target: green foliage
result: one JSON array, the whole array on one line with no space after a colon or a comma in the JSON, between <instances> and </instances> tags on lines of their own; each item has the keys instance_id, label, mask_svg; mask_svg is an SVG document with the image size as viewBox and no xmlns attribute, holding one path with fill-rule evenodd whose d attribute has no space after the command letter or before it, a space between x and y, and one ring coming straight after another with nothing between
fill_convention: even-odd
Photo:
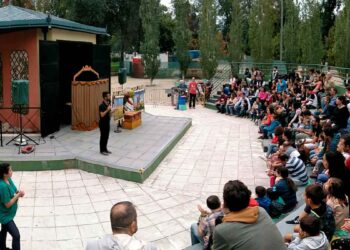
<instances>
[{"instance_id":1,"label":"green foliage","mask_svg":"<svg viewBox=\"0 0 350 250\"><path fill-rule=\"evenodd\" d=\"M175 29L175 20L172 18L171 13L167 8L167 7L162 5L160 9L160 38L159 43L161 52L169 52L169 53L173 52L175 44L174 43L173 35L172 34Z\"/></svg>"},{"instance_id":2,"label":"green foliage","mask_svg":"<svg viewBox=\"0 0 350 250\"><path fill-rule=\"evenodd\" d=\"M344 8L339 14L336 20L335 27L335 33L334 35L335 39L333 53L334 51L335 62L337 66L348 67L350 67L350 11L350 0L344 0Z\"/></svg>"},{"instance_id":3,"label":"green foliage","mask_svg":"<svg viewBox=\"0 0 350 250\"><path fill-rule=\"evenodd\" d=\"M335 18L335 11L339 9L341 2L341 0L322 0L321 7L321 18L322 22L321 27L322 37L324 41L328 36L329 34L329 30L334 26Z\"/></svg>"},{"instance_id":4,"label":"green foliage","mask_svg":"<svg viewBox=\"0 0 350 250\"><path fill-rule=\"evenodd\" d=\"M239 0L233 0L232 3L232 12L231 17L232 17L229 34L228 52L229 56L229 61L232 62L238 62L242 60L243 52L243 39L242 18L240 2ZM238 67L234 67L233 65L238 66L238 64L231 64L232 65L231 67L233 72L231 72L236 74L240 73L237 71L239 71Z\"/></svg>"},{"instance_id":5,"label":"green foliage","mask_svg":"<svg viewBox=\"0 0 350 250\"><path fill-rule=\"evenodd\" d=\"M126 51L131 52L140 51L140 43L143 37L143 33L141 23L141 19L139 13L141 1L139 0L105 0L106 2L105 24L110 34L114 35L116 40L114 42L115 49L119 49L120 53L122 54Z\"/></svg>"},{"instance_id":6,"label":"green foliage","mask_svg":"<svg viewBox=\"0 0 350 250\"><path fill-rule=\"evenodd\" d=\"M33 1L31 0L12 0L11 3L12 5L21 7L29 9L35 9L35 6Z\"/></svg>"},{"instance_id":7,"label":"green foliage","mask_svg":"<svg viewBox=\"0 0 350 250\"><path fill-rule=\"evenodd\" d=\"M204 78L211 79L215 75L218 64L217 59L218 55L219 45L216 36L217 32L216 27L216 8L214 0L202 0L201 4L200 19L199 39L201 55L201 67L203 71Z\"/></svg>"},{"instance_id":8,"label":"green foliage","mask_svg":"<svg viewBox=\"0 0 350 250\"><path fill-rule=\"evenodd\" d=\"M295 5L294 0L284 0L284 6L285 20L283 30L283 43L284 47L283 52L283 60L287 62L297 62L300 57L300 39L299 32L295 32L300 30L299 10L299 6Z\"/></svg>"},{"instance_id":9,"label":"green foliage","mask_svg":"<svg viewBox=\"0 0 350 250\"><path fill-rule=\"evenodd\" d=\"M253 1L252 9L250 14L249 33L249 42L252 56L255 60L260 61L265 61L273 59L274 51L274 45L273 41L275 34L275 26L277 18L277 13L278 13L275 9L275 0L266 0L262 1L258 0Z\"/></svg>"},{"instance_id":10,"label":"green foliage","mask_svg":"<svg viewBox=\"0 0 350 250\"><path fill-rule=\"evenodd\" d=\"M142 25L144 33L144 41L141 45L141 51L143 55L143 59L142 62L145 68L145 73L150 79L152 85L153 80L157 74L160 66L160 62L158 58L160 49L159 48L159 25L160 19L159 14L160 0L141 0L140 14L142 21Z\"/></svg>"},{"instance_id":11,"label":"green foliage","mask_svg":"<svg viewBox=\"0 0 350 250\"><path fill-rule=\"evenodd\" d=\"M300 37L301 37L300 41L301 47L301 62L308 64L316 64L320 63L324 55L321 31L320 6L317 0L306 0L305 3L303 17L301 27Z\"/></svg>"},{"instance_id":12,"label":"green foliage","mask_svg":"<svg viewBox=\"0 0 350 250\"><path fill-rule=\"evenodd\" d=\"M99 26L104 26L106 7L107 9L106 1L102 0L97 1L95 0L76 0L74 1L73 2L72 17L75 21L90 25Z\"/></svg>"},{"instance_id":13,"label":"green foliage","mask_svg":"<svg viewBox=\"0 0 350 250\"><path fill-rule=\"evenodd\" d=\"M329 31L328 37L327 38L325 42L327 50L326 52L327 54L326 58L327 58L328 65L335 65L335 53L334 49L335 43L335 26L333 26Z\"/></svg>"},{"instance_id":14,"label":"green foliage","mask_svg":"<svg viewBox=\"0 0 350 250\"><path fill-rule=\"evenodd\" d=\"M232 17L235 18L232 16L233 6L233 1L231 0L218 0L219 7L218 12L218 14L222 17L220 21L221 30L224 38L228 35L232 21Z\"/></svg>"},{"instance_id":15,"label":"green foliage","mask_svg":"<svg viewBox=\"0 0 350 250\"><path fill-rule=\"evenodd\" d=\"M58 16L62 18L72 18L73 12L72 14L73 6L73 2L69 0L37 0L36 3L36 8L37 10L45 13L49 13L53 15Z\"/></svg>"},{"instance_id":16,"label":"green foliage","mask_svg":"<svg viewBox=\"0 0 350 250\"><path fill-rule=\"evenodd\" d=\"M175 42L176 54L178 60L180 65L180 70L183 78L185 76L190 62L190 58L188 53L189 45L191 38L191 32L189 26L188 20L190 16L190 5L188 0L173 0L172 2L174 7L175 17L175 26L173 36Z\"/></svg>"}]
</instances>

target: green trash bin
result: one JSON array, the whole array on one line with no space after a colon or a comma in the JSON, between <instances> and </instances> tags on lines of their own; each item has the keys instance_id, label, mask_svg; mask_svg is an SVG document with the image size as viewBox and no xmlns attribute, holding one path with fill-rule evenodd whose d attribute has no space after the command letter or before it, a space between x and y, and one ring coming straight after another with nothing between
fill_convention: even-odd
<instances>
[{"instance_id":1,"label":"green trash bin","mask_svg":"<svg viewBox=\"0 0 350 250\"><path fill-rule=\"evenodd\" d=\"M120 68L118 72L118 81L120 85L121 83L121 85L125 83L126 83L126 76L127 76L126 72L126 68Z\"/></svg>"}]
</instances>

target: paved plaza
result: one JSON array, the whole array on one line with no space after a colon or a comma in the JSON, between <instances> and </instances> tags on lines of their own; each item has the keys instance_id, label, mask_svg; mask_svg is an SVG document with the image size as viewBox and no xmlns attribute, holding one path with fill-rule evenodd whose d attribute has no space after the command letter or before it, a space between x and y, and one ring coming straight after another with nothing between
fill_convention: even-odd
<instances>
[{"instance_id":1,"label":"paved plaza","mask_svg":"<svg viewBox=\"0 0 350 250\"><path fill-rule=\"evenodd\" d=\"M192 118L192 126L184 136L153 173L144 183L140 184L89 173L79 170L68 170L33 172L15 172L13 177L16 184L26 191L26 196L20 200L18 213L15 219L21 233L22 249L84 249L87 240L111 233L109 218L109 210L114 203L124 200L132 201L137 206L139 230L136 236L141 239L154 242L163 250L182 249L190 245L190 239L189 228L191 223L195 222L198 218L197 204L203 204L208 195L215 194L222 196L223 185L230 179L239 179L246 183L252 190L257 185L269 186L265 173L265 162L259 157L263 156L261 143L258 139L257 127L249 119L229 117L201 107L185 111L176 111L170 106L146 105L146 111L152 114L157 115Z\"/></svg>"}]
</instances>

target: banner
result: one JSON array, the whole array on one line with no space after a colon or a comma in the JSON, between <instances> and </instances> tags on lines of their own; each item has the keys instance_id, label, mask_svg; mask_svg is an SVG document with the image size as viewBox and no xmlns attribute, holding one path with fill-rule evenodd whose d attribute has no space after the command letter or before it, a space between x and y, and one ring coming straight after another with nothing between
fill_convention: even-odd
<instances>
[{"instance_id":1,"label":"banner","mask_svg":"<svg viewBox=\"0 0 350 250\"><path fill-rule=\"evenodd\" d=\"M134 106L135 110L144 110L144 102L145 90L143 89L139 89L141 90L137 90L134 92L133 103L134 101Z\"/></svg>"},{"instance_id":2,"label":"banner","mask_svg":"<svg viewBox=\"0 0 350 250\"><path fill-rule=\"evenodd\" d=\"M113 113L112 115L115 122L116 121L122 119L123 119L124 115L123 114L123 108L124 110L123 102L124 96L122 95L118 95L120 96L114 96L112 105Z\"/></svg>"}]
</instances>

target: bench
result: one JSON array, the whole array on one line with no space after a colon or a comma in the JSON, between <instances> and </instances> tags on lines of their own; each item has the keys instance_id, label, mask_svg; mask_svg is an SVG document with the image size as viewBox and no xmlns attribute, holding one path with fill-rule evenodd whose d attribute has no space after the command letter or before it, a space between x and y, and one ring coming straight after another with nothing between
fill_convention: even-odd
<instances>
[{"instance_id":1,"label":"bench","mask_svg":"<svg viewBox=\"0 0 350 250\"><path fill-rule=\"evenodd\" d=\"M129 112L125 112L124 117L123 128L128 129L133 129L141 125L142 120L141 119L141 111L127 111Z\"/></svg>"}]
</instances>

